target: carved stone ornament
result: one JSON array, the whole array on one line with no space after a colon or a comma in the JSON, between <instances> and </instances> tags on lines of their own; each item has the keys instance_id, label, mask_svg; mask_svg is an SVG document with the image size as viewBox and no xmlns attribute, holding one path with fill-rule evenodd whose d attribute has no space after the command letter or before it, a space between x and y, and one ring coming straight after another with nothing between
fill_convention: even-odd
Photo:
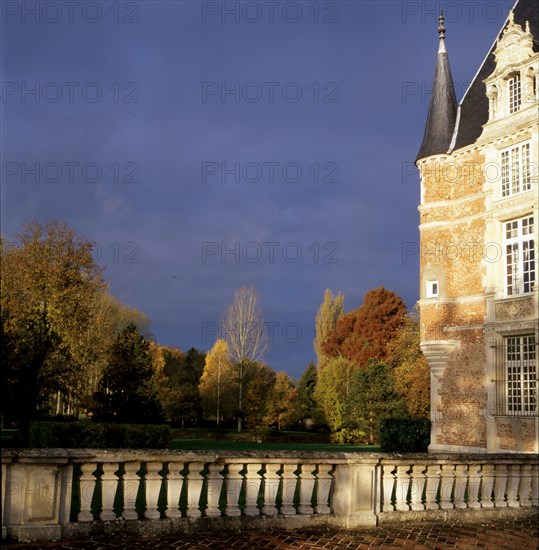
<instances>
[{"instance_id":1,"label":"carved stone ornament","mask_svg":"<svg viewBox=\"0 0 539 550\"><path fill-rule=\"evenodd\" d=\"M495 304L495 315L496 321L503 321L516 320L534 317L534 303L533 296L525 299L507 300L502 301Z\"/></svg>"}]
</instances>

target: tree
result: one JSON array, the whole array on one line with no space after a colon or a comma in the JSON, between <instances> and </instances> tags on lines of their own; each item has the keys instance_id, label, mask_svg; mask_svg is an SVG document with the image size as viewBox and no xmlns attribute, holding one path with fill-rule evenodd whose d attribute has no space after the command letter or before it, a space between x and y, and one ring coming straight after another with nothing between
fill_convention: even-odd
<instances>
[{"instance_id":1,"label":"tree","mask_svg":"<svg viewBox=\"0 0 539 550\"><path fill-rule=\"evenodd\" d=\"M276 424L279 431L284 428L287 428L299 422L301 415L298 402L297 391L292 381L286 372L281 371L276 374L275 381L271 394L269 405L268 415L270 424Z\"/></svg>"},{"instance_id":2,"label":"tree","mask_svg":"<svg viewBox=\"0 0 539 550\"><path fill-rule=\"evenodd\" d=\"M310 423L317 423L321 420L320 417L318 406L315 399L315 390L318 378L316 365L311 361L303 373L298 384L297 389L298 405L302 420L306 426L308 421Z\"/></svg>"},{"instance_id":3,"label":"tree","mask_svg":"<svg viewBox=\"0 0 539 550\"><path fill-rule=\"evenodd\" d=\"M363 304L357 309L339 318L334 329L328 336L321 346L324 353L332 357L341 356L355 363L361 367L365 367L369 359L374 358L383 361L387 355L386 345L395 335L397 330L403 323L407 311L405 303L397 294L382 287L366 292Z\"/></svg>"},{"instance_id":4,"label":"tree","mask_svg":"<svg viewBox=\"0 0 539 550\"><path fill-rule=\"evenodd\" d=\"M319 369L317 382L314 395L317 403L324 415L327 424L332 432L337 432L343 428L346 417L348 395L350 386L350 382L354 368L353 363L342 357L336 357L328 360L323 368Z\"/></svg>"},{"instance_id":5,"label":"tree","mask_svg":"<svg viewBox=\"0 0 539 550\"><path fill-rule=\"evenodd\" d=\"M161 410L155 385L153 379L152 359L150 353L150 344L133 323L129 324L118 336L111 349L108 364L99 383L97 391L94 396L94 418L97 420L115 422L147 423L158 422L162 420Z\"/></svg>"},{"instance_id":6,"label":"tree","mask_svg":"<svg viewBox=\"0 0 539 550\"><path fill-rule=\"evenodd\" d=\"M158 385L159 397L167 420L171 422L181 422L182 429L187 421L197 421L201 416L201 405L199 387L200 380L204 368L205 354L194 348L190 348L186 354L176 348L161 346L160 349L164 359L164 368Z\"/></svg>"},{"instance_id":7,"label":"tree","mask_svg":"<svg viewBox=\"0 0 539 550\"><path fill-rule=\"evenodd\" d=\"M395 381L395 389L405 400L408 414L415 418L429 418L430 410L430 372L428 364L420 348L420 337L419 324L416 314L406 316L404 323L398 330L394 339L388 343L388 364L393 368L393 377Z\"/></svg>"},{"instance_id":8,"label":"tree","mask_svg":"<svg viewBox=\"0 0 539 550\"><path fill-rule=\"evenodd\" d=\"M366 434L371 445L377 441L380 421L385 418L405 416L406 407L404 402L395 391L390 368L374 359L369 361L365 368L356 370L352 377L348 399L345 426L359 434Z\"/></svg>"},{"instance_id":9,"label":"tree","mask_svg":"<svg viewBox=\"0 0 539 550\"><path fill-rule=\"evenodd\" d=\"M15 242L1 241L0 303L2 314L2 337L9 351L8 359L3 372L3 404L5 418L19 422L23 431L27 431L30 420L35 417L39 409L47 410L50 395L59 392L69 397L71 411L77 414L80 408L79 397L83 395L92 354L85 336L91 328L93 320L93 304L96 298L105 288L102 270L92 259L92 243L63 222L51 221L44 223L33 222L24 225Z\"/></svg>"},{"instance_id":10,"label":"tree","mask_svg":"<svg viewBox=\"0 0 539 550\"><path fill-rule=\"evenodd\" d=\"M314 347L317 357L317 362L318 366L322 366L327 361L328 357L323 351L322 346L328 336L335 328L337 321L344 313L344 295L341 293L334 297L330 289L325 290L324 299L317 312L315 325L316 329L316 333L314 341Z\"/></svg>"},{"instance_id":11,"label":"tree","mask_svg":"<svg viewBox=\"0 0 539 550\"><path fill-rule=\"evenodd\" d=\"M272 391L275 384L276 375L274 371L264 364L255 362L246 362L244 372L245 376L244 381L245 397L244 410L247 427L251 430L255 432L260 429L268 427L270 423L269 411L272 395Z\"/></svg>"},{"instance_id":12,"label":"tree","mask_svg":"<svg viewBox=\"0 0 539 550\"><path fill-rule=\"evenodd\" d=\"M224 312L222 319L222 326L223 336L228 346L230 358L237 372L238 388L238 432L242 430L243 397L245 378L250 364L261 362L269 349L269 340L259 303L259 298L254 287L242 287L235 292L233 301Z\"/></svg>"},{"instance_id":13,"label":"tree","mask_svg":"<svg viewBox=\"0 0 539 550\"><path fill-rule=\"evenodd\" d=\"M207 353L206 357L204 371L200 380L199 389L205 419L206 418L215 418L218 429L221 418L230 419L234 417L234 412L236 411L238 390L235 372L231 363L228 352L228 347L226 341L222 339L218 339L211 350Z\"/></svg>"}]
</instances>

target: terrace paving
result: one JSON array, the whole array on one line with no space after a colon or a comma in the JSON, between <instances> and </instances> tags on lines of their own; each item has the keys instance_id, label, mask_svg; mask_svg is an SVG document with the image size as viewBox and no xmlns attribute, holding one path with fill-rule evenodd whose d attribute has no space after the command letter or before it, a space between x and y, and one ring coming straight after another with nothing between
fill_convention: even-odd
<instances>
[{"instance_id":1,"label":"terrace paving","mask_svg":"<svg viewBox=\"0 0 539 550\"><path fill-rule=\"evenodd\" d=\"M254 550L307 550L412 549L433 549L437 550L454 549L484 549L539 550L539 519L528 520L494 521L474 524L454 523L391 524L369 529L308 530L209 534L181 534L171 537L141 538L129 538L110 540L92 540L26 544L4 543L1 547L11 550L163 550L169 549L182 550L226 550L231 549Z\"/></svg>"}]
</instances>

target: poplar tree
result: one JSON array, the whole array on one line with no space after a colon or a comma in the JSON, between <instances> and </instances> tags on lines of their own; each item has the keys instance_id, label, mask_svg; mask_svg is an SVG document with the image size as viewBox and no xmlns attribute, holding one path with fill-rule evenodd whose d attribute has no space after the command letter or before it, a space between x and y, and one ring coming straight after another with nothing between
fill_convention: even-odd
<instances>
[{"instance_id":1,"label":"poplar tree","mask_svg":"<svg viewBox=\"0 0 539 550\"><path fill-rule=\"evenodd\" d=\"M341 293L334 297L330 289L326 289L323 301L318 310L316 317L315 327L316 331L314 342L314 347L317 358L317 363L319 367L323 365L329 357L323 350L322 345L328 336L335 328L337 321L344 313L344 295Z\"/></svg>"}]
</instances>

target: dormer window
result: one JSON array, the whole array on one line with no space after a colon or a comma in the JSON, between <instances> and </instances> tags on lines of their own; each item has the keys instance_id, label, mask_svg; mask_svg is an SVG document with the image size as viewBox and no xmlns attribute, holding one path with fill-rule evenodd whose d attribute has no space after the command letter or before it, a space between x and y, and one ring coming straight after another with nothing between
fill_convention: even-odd
<instances>
[{"instance_id":1,"label":"dormer window","mask_svg":"<svg viewBox=\"0 0 539 550\"><path fill-rule=\"evenodd\" d=\"M522 98L521 91L521 85L520 74L516 72L508 81L509 113L512 114L519 111L521 107L521 102Z\"/></svg>"}]
</instances>

